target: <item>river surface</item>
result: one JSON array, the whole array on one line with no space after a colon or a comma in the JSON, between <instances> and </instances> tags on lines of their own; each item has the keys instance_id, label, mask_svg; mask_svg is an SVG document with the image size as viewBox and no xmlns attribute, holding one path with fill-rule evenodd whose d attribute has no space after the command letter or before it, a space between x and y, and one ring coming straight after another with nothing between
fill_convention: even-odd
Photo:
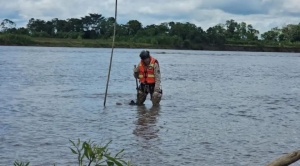
<instances>
[{"instance_id":1,"label":"river surface","mask_svg":"<svg viewBox=\"0 0 300 166\"><path fill-rule=\"evenodd\" d=\"M150 50L151 54L158 59L161 67L163 95L160 107L153 107L148 96L144 106L139 107L128 105L129 101L136 99L136 83L132 74L133 66L138 64L139 60L138 54L142 49L115 49L114 53L106 103L103 107L110 59L111 49L92 48L8 47L0 46L0 166L13 165L13 161L30 161L31 165L76 165L76 156L68 149L71 145L69 140L75 140L79 138L84 141L91 140L102 146L112 140L109 146L110 152L115 153L124 148L124 158L131 161L132 165L145 166L163 165L168 166L182 165L189 166L234 166L263 165L285 153L300 149L300 54L288 53L232 52L173 50Z\"/></svg>"}]
</instances>

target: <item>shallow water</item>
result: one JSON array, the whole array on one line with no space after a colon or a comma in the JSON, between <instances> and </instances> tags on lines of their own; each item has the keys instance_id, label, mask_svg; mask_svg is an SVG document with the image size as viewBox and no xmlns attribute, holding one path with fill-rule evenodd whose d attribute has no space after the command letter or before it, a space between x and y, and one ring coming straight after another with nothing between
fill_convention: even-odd
<instances>
[{"instance_id":1,"label":"shallow water","mask_svg":"<svg viewBox=\"0 0 300 166\"><path fill-rule=\"evenodd\" d=\"M110 148L113 153L124 148L125 158L129 160L135 165L164 165L168 166L179 165L200 165L204 166L219 165L263 165L287 152L299 149L300 127L300 54L287 53L231 52L169 50L150 50L153 56L159 60L161 68L162 77L163 99L159 108L152 108L149 97L143 107L131 106L127 104L136 97L135 80L132 75L133 66L137 64L139 60L138 55L141 49L115 49L109 86L106 107L103 106L111 49L70 48L20 47L0 47L0 165L13 165L14 160L30 161L32 165L72 165L76 164L76 158L69 149L70 144L69 139L74 140L91 140L103 145L111 140Z\"/></svg>"}]
</instances>

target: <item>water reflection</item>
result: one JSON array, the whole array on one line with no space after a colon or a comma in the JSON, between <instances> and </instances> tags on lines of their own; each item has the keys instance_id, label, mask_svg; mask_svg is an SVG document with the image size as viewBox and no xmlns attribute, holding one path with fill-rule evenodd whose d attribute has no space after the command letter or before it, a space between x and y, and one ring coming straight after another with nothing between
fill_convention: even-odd
<instances>
[{"instance_id":1,"label":"water reflection","mask_svg":"<svg viewBox=\"0 0 300 166\"><path fill-rule=\"evenodd\" d=\"M147 140L150 140L158 137L158 134L159 130L156 125L157 121L157 118L159 114L160 108L159 106L154 107L154 106L149 109L147 107L143 106L138 106L137 109L137 116L136 127L133 132L136 136L141 137Z\"/></svg>"}]
</instances>

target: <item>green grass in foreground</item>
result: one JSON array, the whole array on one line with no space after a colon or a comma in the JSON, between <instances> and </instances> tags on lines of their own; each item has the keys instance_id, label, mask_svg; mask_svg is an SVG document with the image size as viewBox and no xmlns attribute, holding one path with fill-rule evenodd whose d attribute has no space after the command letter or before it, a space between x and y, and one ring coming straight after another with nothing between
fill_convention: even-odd
<instances>
[{"instance_id":1,"label":"green grass in foreground","mask_svg":"<svg viewBox=\"0 0 300 166\"><path fill-rule=\"evenodd\" d=\"M104 146L100 146L91 141L87 141L81 142L79 138L76 143L74 141L70 140L69 140L71 143L71 147L69 147L72 153L76 155L77 157L77 161L79 166L129 166L131 165L129 161L127 161L123 160L123 156L122 154L124 150L124 149L118 152L117 154L113 155L112 155L110 151L109 153L108 146L111 142L111 141ZM30 162L25 162L15 161L13 166L29 166Z\"/></svg>"}]
</instances>

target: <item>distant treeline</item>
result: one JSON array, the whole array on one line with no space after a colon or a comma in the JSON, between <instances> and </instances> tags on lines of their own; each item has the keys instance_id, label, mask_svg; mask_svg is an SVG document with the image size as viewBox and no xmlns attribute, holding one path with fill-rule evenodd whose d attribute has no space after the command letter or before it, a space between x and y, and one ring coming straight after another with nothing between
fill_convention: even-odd
<instances>
[{"instance_id":1,"label":"distant treeline","mask_svg":"<svg viewBox=\"0 0 300 166\"><path fill-rule=\"evenodd\" d=\"M143 43L160 46L166 46L174 48L199 49L204 46L225 45L233 45L276 46L296 46L300 40L300 24L295 25L291 24L285 26L281 28L276 27L260 35L259 31L255 29L252 25L244 22L239 23L234 20L229 20L222 24L218 24L209 28L205 31L201 28L192 23L186 22L165 22L158 25L153 24L144 26L137 20L131 20L124 24L117 24L116 35L116 41L139 43ZM32 18L28 21L27 27L16 28L16 24L12 21L8 19L4 19L0 25L0 33L7 34L17 34L35 37L60 38L77 39L109 39L112 37L115 20L113 17L106 18L100 14L92 13L87 16L79 18L70 18L66 20L55 18L49 21Z\"/></svg>"}]
</instances>

